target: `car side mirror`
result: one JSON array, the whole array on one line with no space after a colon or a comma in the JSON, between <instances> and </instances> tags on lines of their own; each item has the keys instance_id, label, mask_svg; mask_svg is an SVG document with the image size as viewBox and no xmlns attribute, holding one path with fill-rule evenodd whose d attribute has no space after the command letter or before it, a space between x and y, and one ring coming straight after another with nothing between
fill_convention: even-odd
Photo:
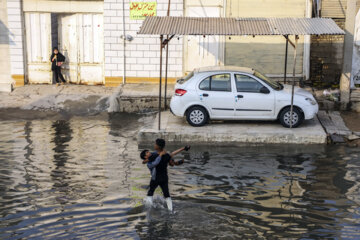
<instances>
[{"instance_id":1,"label":"car side mirror","mask_svg":"<svg viewBox=\"0 0 360 240\"><path fill-rule=\"evenodd\" d=\"M270 91L267 87L263 86L264 87L260 88L260 93L267 94L271 93L270 92Z\"/></svg>"}]
</instances>

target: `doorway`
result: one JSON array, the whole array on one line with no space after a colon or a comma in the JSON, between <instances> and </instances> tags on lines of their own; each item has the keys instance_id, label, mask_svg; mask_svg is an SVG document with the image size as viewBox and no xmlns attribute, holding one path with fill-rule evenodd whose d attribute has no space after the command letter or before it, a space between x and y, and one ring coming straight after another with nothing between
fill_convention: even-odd
<instances>
[{"instance_id":1,"label":"doorway","mask_svg":"<svg viewBox=\"0 0 360 240\"><path fill-rule=\"evenodd\" d=\"M60 52L67 58L63 66L63 75L68 82L76 84L99 85L104 84L104 51L103 28L103 14L85 14L75 13L71 14L63 13L25 13L26 34L28 77L29 83L52 83L52 76L50 58L52 47L58 47Z\"/></svg>"}]
</instances>

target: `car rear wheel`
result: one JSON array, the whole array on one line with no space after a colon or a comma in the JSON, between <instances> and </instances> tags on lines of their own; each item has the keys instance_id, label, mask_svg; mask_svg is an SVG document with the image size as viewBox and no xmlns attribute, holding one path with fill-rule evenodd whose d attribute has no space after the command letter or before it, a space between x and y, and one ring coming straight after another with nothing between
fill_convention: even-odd
<instances>
[{"instance_id":1,"label":"car rear wheel","mask_svg":"<svg viewBox=\"0 0 360 240\"><path fill-rule=\"evenodd\" d=\"M303 122L304 118L303 113L296 107L293 108L293 112L292 117L291 119L291 108L289 107L285 107L281 112L279 116L279 119L282 125L287 128L290 128L290 122L292 122L292 127L295 128L297 127Z\"/></svg>"},{"instance_id":2,"label":"car rear wheel","mask_svg":"<svg viewBox=\"0 0 360 240\"><path fill-rule=\"evenodd\" d=\"M198 127L205 125L208 122L209 118L207 111L202 107L196 106L189 108L186 114L186 118L188 123L193 126Z\"/></svg>"}]
</instances>

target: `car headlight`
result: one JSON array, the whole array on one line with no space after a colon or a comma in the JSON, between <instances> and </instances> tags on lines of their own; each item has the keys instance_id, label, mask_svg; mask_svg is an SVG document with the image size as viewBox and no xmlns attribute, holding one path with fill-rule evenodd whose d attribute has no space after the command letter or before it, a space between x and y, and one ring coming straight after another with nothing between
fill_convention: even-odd
<instances>
[{"instance_id":1,"label":"car headlight","mask_svg":"<svg viewBox=\"0 0 360 240\"><path fill-rule=\"evenodd\" d=\"M313 105L316 105L317 104L315 100L311 98L306 98L304 99Z\"/></svg>"}]
</instances>

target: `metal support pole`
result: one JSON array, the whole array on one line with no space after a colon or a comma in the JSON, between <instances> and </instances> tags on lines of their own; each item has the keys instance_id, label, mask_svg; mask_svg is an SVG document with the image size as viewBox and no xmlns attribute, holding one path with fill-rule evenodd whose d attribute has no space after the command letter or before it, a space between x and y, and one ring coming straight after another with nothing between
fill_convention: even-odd
<instances>
[{"instance_id":1,"label":"metal support pole","mask_svg":"<svg viewBox=\"0 0 360 240\"><path fill-rule=\"evenodd\" d=\"M167 41L166 48L166 54L165 77L165 88L164 95L165 93L164 98L164 109L167 110L167 90L168 74L168 42L170 41ZM170 13L170 8L171 0L168 0L168 4L167 15L168 17ZM169 35L167 35L167 40L169 40Z\"/></svg>"},{"instance_id":2,"label":"metal support pole","mask_svg":"<svg viewBox=\"0 0 360 240\"><path fill-rule=\"evenodd\" d=\"M164 109L167 110L167 88L168 72L168 43L167 41L166 48L166 55L165 70L165 84L164 99ZM168 40L168 37L167 38Z\"/></svg>"},{"instance_id":3,"label":"metal support pole","mask_svg":"<svg viewBox=\"0 0 360 240\"><path fill-rule=\"evenodd\" d=\"M162 86L162 57L163 41L163 35L161 35L160 38L160 69L159 86L159 97L158 114L158 130L162 129L161 128L161 98L162 92L161 94Z\"/></svg>"},{"instance_id":4,"label":"metal support pole","mask_svg":"<svg viewBox=\"0 0 360 240\"><path fill-rule=\"evenodd\" d=\"M123 20L123 39L123 76L122 83L125 84L126 82L126 26L125 19L126 21L125 12L126 12L125 7L125 1L123 1Z\"/></svg>"},{"instance_id":5,"label":"metal support pole","mask_svg":"<svg viewBox=\"0 0 360 240\"><path fill-rule=\"evenodd\" d=\"M295 39L294 54L294 58L293 73L293 77L292 90L291 101L290 118L290 128L292 128L293 112L294 93L295 83L295 77L296 63L297 49L298 37L296 34Z\"/></svg>"},{"instance_id":6,"label":"metal support pole","mask_svg":"<svg viewBox=\"0 0 360 240\"><path fill-rule=\"evenodd\" d=\"M288 39L288 35L285 36L286 40L286 44L285 59L284 74L284 84L286 84L287 74L287 69L288 53L288 45L289 41Z\"/></svg>"}]
</instances>

